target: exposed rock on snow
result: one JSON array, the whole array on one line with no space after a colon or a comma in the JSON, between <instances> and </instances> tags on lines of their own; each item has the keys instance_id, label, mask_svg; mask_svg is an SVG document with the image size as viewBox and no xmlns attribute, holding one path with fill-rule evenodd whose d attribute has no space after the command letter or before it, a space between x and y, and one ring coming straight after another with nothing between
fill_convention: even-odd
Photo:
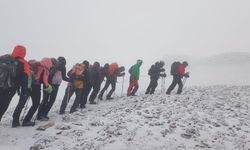
<instances>
[{"instance_id":1,"label":"exposed rock on snow","mask_svg":"<svg viewBox=\"0 0 250 150\"><path fill-rule=\"evenodd\" d=\"M250 86L218 86L204 87L194 86L185 89L183 95L174 95L168 96L163 94L147 95L142 94L141 96L133 97L124 97L110 101L102 101L97 105L87 105L87 108L79 111L73 114L66 114L61 116L57 114L57 110L52 110L52 116L51 120L55 120L56 124L56 128L50 128L43 132L37 132L32 128L24 128L10 129L11 114L7 116L0 127L0 150L6 147L13 149L20 147L19 149L30 149L34 150L38 149L59 150L63 149L67 150L87 150L91 149L96 150L107 150L118 149L125 150L129 149L142 150L189 149L250 149L250 115L249 111L250 101ZM24 145L31 141L34 143ZM25 132L25 138L22 137Z\"/></svg>"}]
</instances>

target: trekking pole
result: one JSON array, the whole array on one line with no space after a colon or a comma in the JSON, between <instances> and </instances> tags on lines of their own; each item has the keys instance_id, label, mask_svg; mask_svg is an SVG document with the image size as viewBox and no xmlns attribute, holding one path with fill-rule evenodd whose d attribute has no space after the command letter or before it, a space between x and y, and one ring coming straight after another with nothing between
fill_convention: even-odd
<instances>
[{"instance_id":1,"label":"trekking pole","mask_svg":"<svg viewBox=\"0 0 250 150\"><path fill-rule=\"evenodd\" d=\"M165 83L166 77L163 77L163 94L165 91Z\"/></svg>"},{"instance_id":2,"label":"trekking pole","mask_svg":"<svg viewBox=\"0 0 250 150\"><path fill-rule=\"evenodd\" d=\"M69 95L70 91L70 87L68 85L67 90L67 105L69 102L69 97L70 93Z\"/></svg>"},{"instance_id":3,"label":"trekking pole","mask_svg":"<svg viewBox=\"0 0 250 150\"><path fill-rule=\"evenodd\" d=\"M161 77L161 93L163 93L163 83L164 85L163 77Z\"/></svg>"},{"instance_id":4,"label":"trekking pole","mask_svg":"<svg viewBox=\"0 0 250 150\"><path fill-rule=\"evenodd\" d=\"M28 108L28 104L30 99L30 96L28 96L24 109L24 110L21 120L22 122L24 119L24 117Z\"/></svg>"},{"instance_id":5,"label":"trekking pole","mask_svg":"<svg viewBox=\"0 0 250 150\"><path fill-rule=\"evenodd\" d=\"M185 85L187 80L186 76L183 80L183 88Z\"/></svg>"},{"instance_id":6,"label":"trekking pole","mask_svg":"<svg viewBox=\"0 0 250 150\"><path fill-rule=\"evenodd\" d=\"M122 86L121 93L121 97L122 97L124 86L124 75L123 77Z\"/></svg>"}]
</instances>

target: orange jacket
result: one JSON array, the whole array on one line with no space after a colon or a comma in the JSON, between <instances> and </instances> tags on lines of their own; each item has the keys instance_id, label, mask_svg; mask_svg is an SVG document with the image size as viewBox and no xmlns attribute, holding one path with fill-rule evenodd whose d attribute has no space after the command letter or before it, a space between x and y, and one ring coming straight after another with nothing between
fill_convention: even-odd
<instances>
[{"instance_id":1,"label":"orange jacket","mask_svg":"<svg viewBox=\"0 0 250 150\"><path fill-rule=\"evenodd\" d=\"M11 57L16 58L18 58L21 63L23 63L24 67L24 73L28 75L29 77L30 73L30 70L28 62L24 59L26 55L26 48L24 46L18 45L14 48L14 49L11 55Z\"/></svg>"}]
</instances>

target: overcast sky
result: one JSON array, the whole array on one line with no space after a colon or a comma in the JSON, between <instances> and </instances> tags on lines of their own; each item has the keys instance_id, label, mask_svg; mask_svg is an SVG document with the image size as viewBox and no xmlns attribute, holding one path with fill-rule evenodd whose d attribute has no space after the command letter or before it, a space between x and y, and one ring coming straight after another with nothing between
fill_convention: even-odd
<instances>
[{"instance_id":1,"label":"overcast sky","mask_svg":"<svg viewBox=\"0 0 250 150\"><path fill-rule=\"evenodd\" d=\"M133 63L137 58L154 60L169 54L212 55L218 53L230 51L243 51L250 52L250 0L146 0L39 0L0 0L0 50L1 54L10 52L16 44L21 44L26 46L28 51L28 58L56 57L62 55L72 61L81 61L85 59L92 61L97 60L103 62L110 62L117 61L123 63L128 62Z\"/></svg>"}]
</instances>

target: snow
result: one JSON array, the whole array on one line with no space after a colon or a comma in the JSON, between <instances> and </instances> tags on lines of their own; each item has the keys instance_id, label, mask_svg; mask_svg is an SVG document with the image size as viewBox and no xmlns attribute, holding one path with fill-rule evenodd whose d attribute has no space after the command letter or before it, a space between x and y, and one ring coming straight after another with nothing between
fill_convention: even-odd
<instances>
[{"instance_id":1,"label":"snow","mask_svg":"<svg viewBox=\"0 0 250 150\"><path fill-rule=\"evenodd\" d=\"M167 96L163 93L158 92L156 95L145 95L140 92L140 96L132 97L117 96L114 100L108 101L99 101L99 105L87 105L87 108L72 114L59 115L58 112L61 100L57 101L50 114L50 118L57 123L53 127L49 128L45 131L37 131L36 128L40 125L47 123L38 121L36 126L30 127L11 128L11 117L14 107L11 107L4 117L0 127L0 149L19 149L19 150L32 148L51 150L71 149L80 150L84 149L109 150L117 150L138 149L149 150L153 149L157 150L166 149L244 149L250 149L250 118L249 111L250 103L249 99L250 95L250 86L189 86L184 89L183 95L174 95Z\"/></svg>"}]
</instances>

